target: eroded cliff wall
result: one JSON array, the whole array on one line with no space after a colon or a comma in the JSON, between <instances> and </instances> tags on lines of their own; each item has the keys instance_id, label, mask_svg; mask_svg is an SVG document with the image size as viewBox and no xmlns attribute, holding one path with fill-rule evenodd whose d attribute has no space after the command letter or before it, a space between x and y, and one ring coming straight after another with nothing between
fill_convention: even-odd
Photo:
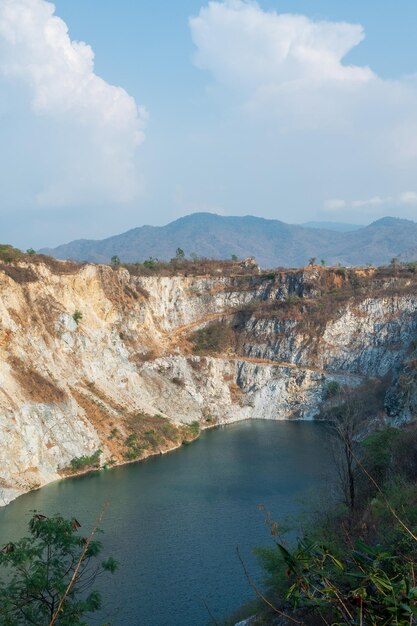
<instances>
[{"instance_id":1,"label":"eroded cliff wall","mask_svg":"<svg viewBox=\"0 0 417 626\"><path fill-rule=\"evenodd\" d=\"M133 460L170 449L195 436L198 428L250 418L285 419L298 418L311 419L318 413L331 381L352 385L393 374L394 381L387 393L389 411L395 420L412 419L417 401L397 394L401 373L413 368L410 351L417 334L417 292L414 275L377 275L374 270L348 271L314 268L265 274L226 276L134 276L125 269L102 266L19 262L0 269L0 505L27 491L94 462L113 464Z\"/></svg>"}]
</instances>

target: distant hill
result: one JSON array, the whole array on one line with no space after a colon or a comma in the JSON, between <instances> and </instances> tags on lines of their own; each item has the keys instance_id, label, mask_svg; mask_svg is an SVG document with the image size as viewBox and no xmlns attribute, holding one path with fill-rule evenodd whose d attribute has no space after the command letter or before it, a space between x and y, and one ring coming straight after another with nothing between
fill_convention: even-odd
<instances>
[{"instance_id":1,"label":"distant hill","mask_svg":"<svg viewBox=\"0 0 417 626\"><path fill-rule=\"evenodd\" d=\"M335 222L310 221L304 223L300 225L306 228L320 229L324 229L339 232L349 232L357 230L363 228L363 226L351 224Z\"/></svg>"},{"instance_id":2,"label":"distant hill","mask_svg":"<svg viewBox=\"0 0 417 626\"><path fill-rule=\"evenodd\" d=\"M118 255L122 262L139 262L151 257L167 260L173 257L180 246L188 257L191 253L210 258L229 258L234 254L241 258L254 255L262 267L293 267L305 265L311 256L326 260L326 264L361 265L368 263L379 264L388 263L392 258L402 256L409 258L417 248L417 223L409 220L387 217L350 232L339 232L326 229L287 224L281 221L250 216L240 217L228 217L207 213L194 213L161 227L143 226L103 240L77 240L53 249L44 249L40 251L60 259L70 259L93 262L109 262L113 255Z\"/></svg>"}]
</instances>

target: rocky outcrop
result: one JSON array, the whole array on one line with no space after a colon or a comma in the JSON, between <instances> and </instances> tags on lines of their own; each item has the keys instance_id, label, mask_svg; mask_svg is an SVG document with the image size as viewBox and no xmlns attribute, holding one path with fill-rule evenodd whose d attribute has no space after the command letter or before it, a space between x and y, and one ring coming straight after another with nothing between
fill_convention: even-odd
<instances>
[{"instance_id":1,"label":"rocky outcrop","mask_svg":"<svg viewBox=\"0 0 417 626\"><path fill-rule=\"evenodd\" d=\"M388 416L393 423L399 425L412 420L417 416L417 346L414 339L408 351L403 360L399 368L397 368L393 382L386 395L385 402L386 411Z\"/></svg>"},{"instance_id":2,"label":"rocky outcrop","mask_svg":"<svg viewBox=\"0 0 417 626\"><path fill-rule=\"evenodd\" d=\"M245 351L248 356L282 361L304 366L312 363L326 371L343 371L368 376L376 376L381 377L400 364L413 338L417 336L417 295L394 295L383 297L365 298L361 301L334 307L330 315L320 319L315 328L306 326L306 319L251 319L247 327L247 341L245 345Z\"/></svg>"},{"instance_id":3,"label":"rocky outcrop","mask_svg":"<svg viewBox=\"0 0 417 626\"><path fill-rule=\"evenodd\" d=\"M412 418L417 407L414 391L406 397L398 392L401 376L412 376L412 358L406 353L417 334L417 301L411 279L376 277L373 270L349 273L339 270L312 269L238 276L133 276L125 269L105 266L32 263L22 262L0 268L0 503L5 504L21 493L76 471L87 469L100 458L100 463L117 464L171 449L196 436L198 429L250 418L277 419L312 419L318 414L330 382L356 386L368 377L382 377L392 370L396 378L387 396L389 412L396 420ZM215 323L229 329L229 340L214 350L196 350L195 331L209 329Z\"/></svg>"}]
</instances>

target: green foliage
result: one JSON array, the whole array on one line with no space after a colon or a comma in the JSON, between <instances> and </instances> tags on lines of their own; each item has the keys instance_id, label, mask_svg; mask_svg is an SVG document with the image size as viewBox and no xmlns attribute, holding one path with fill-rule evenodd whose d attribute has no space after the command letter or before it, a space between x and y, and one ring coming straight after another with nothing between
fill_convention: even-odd
<instances>
[{"instance_id":1,"label":"green foliage","mask_svg":"<svg viewBox=\"0 0 417 626\"><path fill-rule=\"evenodd\" d=\"M276 548L288 578L286 598L294 608L307 607L326 617L326 622L336 625L346 624L359 626L363 624L376 625L395 624L399 626L408 626L413 622L409 619L417 615L417 587L414 582L413 563L386 546L372 546L362 540L357 540L353 548L347 550L340 556L323 544L300 538L293 550L288 549L282 542L277 542ZM406 544L408 539L404 537Z\"/></svg>"},{"instance_id":2,"label":"green foliage","mask_svg":"<svg viewBox=\"0 0 417 626\"><path fill-rule=\"evenodd\" d=\"M136 433L133 433L127 437L125 441L125 445L128 447L132 447L137 444L138 439Z\"/></svg>"},{"instance_id":3,"label":"green foliage","mask_svg":"<svg viewBox=\"0 0 417 626\"><path fill-rule=\"evenodd\" d=\"M159 264L159 260L158 259L153 257L149 257L149 259L144 261L143 264L144 267L148 269L153 270L157 268Z\"/></svg>"},{"instance_id":4,"label":"green foliage","mask_svg":"<svg viewBox=\"0 0 417 626\"><path fill-rule=\"evenodd\" d=\"M225 351L232 345L234 337L232 328L225 322L221 321L211 323L192 334L190 338L193 345L193 350L195 353L204 352L214 352L216 353Z\"/></svg>"},{"instance_id":5,"label":"green foliage","mask_svg":"<svg viewBox=\"0 0 417 626\"><path fill-rule=\"evenodd\" d=\"M110 439L114 439L119 437L120 433L119 429L116 427L114 427L111 431L111 432L108 438Z\"/></svg>"},{"instance_id":6,"label":"green foliage","mask_svg":"<svg viewBox=\"0 0 417 626\"><path fill-rule=\"evenodd\" d=\"M189 425L186 426L183 430L184 437L182 441L183 446L184 445L189 445L194 439L198 438L198 437L200 433L200 424L198 421L194 421Z\"/></svg>"},{"instance_id":7,"label":"green foliage","mask_svg":"<svg viewBox=\"0 0 417 626\"><path fill-rule=\"evenodd\" d=\"M366 437L362 443L362 449L364 456L364 462L368 470L376 480L385 484L385 488L391 491L393 485L399 490L398 484L407 485L410 481L413 485L417 471L417 431L415 427L408 429L398 429L389 427ZM417 486L414 498L408 499L400 506L404 512L417 500Z\"/></svg>"},{"instance_id":8,"label":"green foliage","mask_svg":"<svg viewBox=\"0 0 417 626\"><path fill-rule=\"evenodd\" d=\"M384 479L389 468L396 445L399 441L403 439L401 431L394 428L388 427L381 431L369 435L362 443L365 451L368 468L374 477L379 480Z\"/></svg>"},{"instance_id":9,"label":"green foliage","mask_svg":"<svg viewBox=\"0 0 417 626\"><path fill-rule=\"evenodd\" d=\"M341 390L341 385L336 381L330 381L327 385L325 394L326 398L333 398L339 394Z\"/></svg>"},{"instance_id":10,"label":"green foliage","mask_svg":"<svg viewBox=\"0 0 417 626\"><path fill-rule=\"evenodd\" d=\"M111 258L111 265L115 267L119 266L121 262L119 256L115 255L114 254Z\"/></svg>"},{"instance_id":11,"label":"green foliage","mask_svg":"<svg viewBox=\"0 0 417 626\"><path fill-rule=\"evenodd\" d=\"M292 293L288 295L286 299L286 303L290 305L294 305L300 302L300 299L298 295L294 293Z\"/></svg>"},{"instance_id":12,"label":"green foliage","mask_svg":"<svg viewBox=\"0 0 417 626\"><path fill-rule=\"evenodd\" d=\"M414 274L415 273L417 273L417 261L413 261L406 263L406 266L407 270Z\"/></svg>"},{"instance_id":13,"label":"green foliage","mask_svg":"<svg viewBox=\"0 0 417 626\"><path fill-rule=\"evenodd\" d=\"M178 260L182 260L185 258L185 254L183 249L179 247L176 250L176 259Z\"/></svg>"},{"instance_id":14,"label":"green foliage","mask_svg":"<svg viewBox=\"0 0 417 626\"><path fill-rule=\"evenodd\" d=\"M157 432L153 429L150 429L144 432L144 441L146 446L151 448L156 449L161 442L161 439Z\"/></svg>"},{"instance_id":15,"label":"green foliage","mask_svg":"<svg viewBox=\"0 0 417 626\"><path fill-rule=\"evenodd\" d=\"M72 470L76 471L88 468L97 467L100 465L100 458L102 453L102 449L98 449L91 455L86 455L79 457L73 458L70 463Z\"/></svg>"},{"instance_id":16,"label":"green foliage","mask_svg":"<svg viewBox=\"0 0 417 626\"><path fill-rule=\"evenodd\" d=\"M229 260L210 259L205 257L200 257L196 252L190 252L190 259L179 257L175 257L168 262L152 257L142 263L124 263L123 265L129 272L132 276L147 276L156 274L160 276L175 276L180 272L187 275L198 276L206 275L215 276L223 275L224 276L251 276L258 271L253 266L243 267L235 261Z\"/></svg>"},{"instance_id":17,"label":"green foliage","mask_svg":"<svg viewBox=\"0 0 417 626\"><path fill-rule=\"evenodd\" d=\"M326 261L323 259L322 258L320 262L322 266L325 266L326 265Z\"/></svg>"},{"instance_id":18,"label":"green foliage","mask_svg":"<svg viewBox=\"0 0 417 626\"><path fill-rule=\"evenodd\" d=\"M30 248L26 250L26 254L30 255L28 256L32 256L36 255L36 251L32 248Z\"/></svg>"},{"instance_id":19,"label":"green foliage","mask_svg":"<svg viewBox=\"0 0 417 626\"><path fill-rule=\"evenodd\" d=\"M189 430L191 434L193 437L197 437L199 435L200 431L200 425L198 421L193 421L189 426Z\"/></svg>"},{"instance_id":20,"label":"green foliage","mask_svg":"<svg viewBox=\"0 0 417 626\"><path fill-rule=\"evenodd\" d=\"M137 449L136 449L131 448L126 451L125 451L123 455L126 461L134 461L138 459L138 458L141 454L141 452Z\"/></svg>"},{"instance_id":21,"label":"green foliage","mask_svg":"<svg viewBox=\"0 0 417 626\"><path fill-rule=\"evenodd\" d=\"M83 314L78 310L76 310L72 316L77 325L81 320L83 318Z\"/></svg>"},{"instance_id":22,"label":"green foliage","mask_svg":"<svg viewBox=\"0 0 417 626\"><path fill-rule=\"evenodd\" d=\"M61 599L67 593L59 614L55 622L56 626L86 626L85 616L95 612L101 608L101 597L98 591L90 590L96 576L106 571L114 574L117 568L117 562L111 557L100 564L98 560L102 549L102 544L90 536L90 541L86 550L87 539L79 533L80 525L75 518L66 519L58 515L49 518L35 512L29 523L29 536L8 544L0 552L0 624L7 626L48 626L53 618ZM70 582L78 565L78 569L71 587Z\"/></svg>"},{"instance_id":23,"label":"green foliage","mask_svg":"<svg viewBox=\"0 0 417 626\"><path fill-rule=\"evenodd\" d=\"M308 262L309 267L310 266L314 266L316 262L317 258L315 257L311 257Z\"/></svg>"},{"instance_id":24,"label":"green foliage","mask_svg":"<svg viewBox=\"0 0 417 626\"><path fill-rule=\"evenodd\" d=\"M256 549L256 553L266 575L267 597L277 606L306 626L326 625L373 626L405 626L417 623L417 540L413 534L417 526L417 427L413 425L403 429L387 428L373 433L355 444L355 460L357 467L355 507L336 507L330 502L326 508L321 505L313 520L310 514L306 528L300 539L288 546L279 536L273 548ZM345 398L344 403L332 408L343 420L351 406L361 399L362 413L359 418L367 415L374 402L364 386L358 397ZM271 534L277 538L276 525L271 524ZM272 624L266 612L265 623ZM336 468L340 461L335 454ZM358 415L356 408L350 418ZM352 448L352 438L348 447Z\"/></svg>"},{"instance_id":25,"label":"green foliage","mask_svg":"<svg viewBox=\"0 0 417 626\"><path fill-rule=\"evenodd\" d=\"M0 244L0 260L6 263L10 263L19 259L23 256L22 251L10 245L6 244Z\"/></svg>"},{"instance_id":26,"label":"green foliage","mask_svg":"<svg viewBox=\"0 0 417 626\"><path fill-rule=\"evenodd\" d=\"M143 455L144 447L139 441L138 437L136 433L132 433L125 439L125 445L127 449L124 453L124 458L131 461L139 458Z\"/></svg>"},{"instance_id":27,"label":"green foliage","mask_svg":"<svg viewBox=\"0 0 417 626\"><path fill-rule=\"evenodd\" d=\"M237 262L238 260L238 256L236 254L232 254L231 256L231 260L234 262Z\"/></svg>"}]
</instances>

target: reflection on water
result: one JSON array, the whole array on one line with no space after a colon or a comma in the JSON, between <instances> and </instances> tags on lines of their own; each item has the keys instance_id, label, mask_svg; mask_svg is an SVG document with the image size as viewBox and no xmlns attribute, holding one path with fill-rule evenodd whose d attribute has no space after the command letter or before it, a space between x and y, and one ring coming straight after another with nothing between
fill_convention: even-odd
<instances>
[{"instance_id":1,"label":"reflection on water","mask_svg":"<svg viewBox=\"0 0 417 626\"><path fill-rule=\"evenodd\" d=\"M204 626L209 620L204 601L219 620L252 597L236 556L237 544L252 572L258 571L250 550L257 545L268 545L270 540L259 505L264 504L277 521L299 510L299 499L326 480L328 438L322 425L306 422L272 422L253 420L205 432L198 441L168 455L156 457L141 463L59 482L20 498L0 511L0 545L25 533L31 510L77 516L87 533L106 501L110 504L103 523L105 547L122 565L110 582L111 589L104 587L105 609L103 616L117 626Z\"/></svg>"}]
</instances>

